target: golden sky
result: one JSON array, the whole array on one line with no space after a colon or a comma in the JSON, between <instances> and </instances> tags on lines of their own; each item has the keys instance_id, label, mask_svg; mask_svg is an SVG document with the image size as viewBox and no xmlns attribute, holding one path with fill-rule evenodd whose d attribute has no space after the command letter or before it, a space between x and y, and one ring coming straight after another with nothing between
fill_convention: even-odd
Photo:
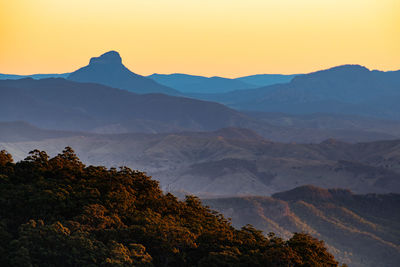
<instances>
[{"instance_id":1,"label":"golden sky","mask_svg":"<svg viewBox=\"0 0 400 267\"><path fill-rule=\"evenodd\" d=\"M90 58L111 50L120 52L124 64L134 72L145 75L153 73L185 73L211 76L215 75L233 77L259 73L303 73L347 63L360 64L372 69L391 70L400 69L400 0L395 0L0 0L0 73L26 74L39 73L58 73L69 72L88 64Z\"/></svg>"}]
</instances>

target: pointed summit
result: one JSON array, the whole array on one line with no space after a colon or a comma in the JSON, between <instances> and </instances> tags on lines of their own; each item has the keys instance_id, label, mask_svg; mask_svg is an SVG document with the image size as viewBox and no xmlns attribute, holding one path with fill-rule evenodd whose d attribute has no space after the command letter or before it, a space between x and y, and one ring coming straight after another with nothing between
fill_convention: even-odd
<instances>
[{"instance_id":1,"label":"pointed summit","mask_svg":"<svg viewBox=\"0 0 400 267\"><path fill-rule=\"evenodd\" d=\"M70 74L67 79L80 82L88 82L101 84L141 94L152 93L160 93L172 95L181 95L181 92L160 84L151 79L145 77L132 72L122 64L122 60L120 54L115 51L109 51L98 57L94 57L90 59L89 65L81 68Z\"/></svg>"},{"instance_id":2,"label":"pointed summit","mask_svg":"<svg viewBox=\"0 0 400 267\"><path fill-rule=\"evenodd\" d=\"M120 55L117 51L110 51L103 54L99 57L92 57L90 60L89 66L91 64L122 64L122 59Z\"/></svg>"}]
</instances>

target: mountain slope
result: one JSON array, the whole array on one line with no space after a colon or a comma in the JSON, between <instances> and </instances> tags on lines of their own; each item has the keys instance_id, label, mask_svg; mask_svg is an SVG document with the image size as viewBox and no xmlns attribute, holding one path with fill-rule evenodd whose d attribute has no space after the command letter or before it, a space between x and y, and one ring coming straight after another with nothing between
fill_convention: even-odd
<instances>
[{"instance_id":1,"label":"mountain slope","mask_svg":"<svg viewBox=\"0 0 400 267\"><path fill-rule=\"evenodd\" d=\"M399 214L400 194L377 195L373 194L363 195L355 195L348 190L336 189L324 189L312 186L304 186L288 191L275 194L271 197L252 197L209 199L202 200L205 204L231 218L234 226L240 227L249 223L267 233L271 231L287 237L294 232L306 232L325 240L329 249L340 262L344 262L351 266L371 266L393 267L397 266L400 259L400 218Z\"/></svg>"},{"instance_id":2,"label":"mountain slope","mask_svg":"<svg viewBox=\"0 0 400 267\"><path fill-rule=\"evenodd\" d=\"M174 95L181 95L178 91L158 83L150 79L132 72L122 64L122 60L118 52L114 51L110 51L98 57L94 57L90 59L89 65L81 68L71 73L68 77L69 80L80 82L88 82L97 83L141 94L152 93L160 93Z\"/></svg>"}]
</instances>

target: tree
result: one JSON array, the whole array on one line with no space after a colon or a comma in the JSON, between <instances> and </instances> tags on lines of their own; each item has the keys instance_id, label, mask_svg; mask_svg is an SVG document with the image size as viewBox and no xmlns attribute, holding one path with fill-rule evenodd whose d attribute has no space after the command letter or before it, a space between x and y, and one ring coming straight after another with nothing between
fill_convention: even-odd
<instances>
[{"instance_id":1,"label":"tree","mask_svg":"<svg viewBox=\"0 0 400 267\"><path fill-rule=\"evenodd\" d=\"M4 166L9 163L12 163L13 162L13 158L12 158L11 154L10 154L6 151L5 150L1 150L0 153L0 166Z\"/></svg>"}]
</instances>

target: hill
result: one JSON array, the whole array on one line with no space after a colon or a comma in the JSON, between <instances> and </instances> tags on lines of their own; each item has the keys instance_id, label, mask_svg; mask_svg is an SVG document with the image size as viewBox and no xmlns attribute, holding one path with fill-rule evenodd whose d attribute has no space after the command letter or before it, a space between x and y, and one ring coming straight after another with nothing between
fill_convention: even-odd
<instances>
[{"instance_id":1,"label":"hill","mask_svg":"<svg viewBox=\"0 0 400 267\"><path fill-rule=\"evenodd\" d=\"M400 259L400 218L399 214L400 194L392 194L378 195L374 194L358 195L344 189L324 189L313 186L303 186L292 190L275 194L271 197L257 197L253 196L237 198L203 199L204 203L224 214L226 217L230 217L234 226L239 227L249 223L266 232L271 231L283 236L291 236L291 232L306 232L325 240L329 249L339 261L355 267L368 266L396 267Z\"/></svg>"},{"instance_id":2,"label":"hill","mask_svg":"<svg viewBox=\"0 0 400 267\"><path fill-rule=\"evenodd\" d=\"M178 91L158 83L153 80L137 74L133 73L122 64L122 60L118 52L114 51L110 51L98 57L94 57L90 59L89 65L81 68L71 73L68 77L69 80L80 82L86 82L97 83L121 89L127 90L131 92L142 94L155 93L160 93L172 95L182 95Z\"/></svg>"},{"instance_id":3,"label":"hill","mask_svg":"<svg viewBox=\"0 0 400 267\"><path fill-rule=\"evenodd\" d=\"M253 119L220 104L180 97L176 97L159 94L151 94L139 95L127 91L91 83L81 83L60 79L44 79L40 80L26 79L19 80L6 80L0 81L0 121L25 121L41 127L62 130L113 132L165 132L191 130L214 130L224 127L256 124Z\"/></svg>"},{"instance_id":4,"label":"hill","mask_svg":"<svg viewBox=\"0 0 400 267\"><path fill-rule=\"evenodd\" d=\"M350 144L331 139L319 144L276 143L265 139L251 131L237 128L227 128L211 132L189 132L154 134L135 133L119 134L100 134L76 133L61 137L58 133L50 137L47 130L42 134L35 136L48 136L44 139L29 139L34 130L24 130L25 134L13 134L13 130L3 131L0 140L0 148L8 150L19 160L25 158L28 152L36 148L47 151L50 155L54 155L66 146L74 147L85 164L101 165L109 167L127 166L145 171L159 180L163 189L171 192L192 193L203 197L210 196L268 195L293 188L300 185L311 184L327 188L348 188L357 193L379 193L400 192L400 140ZM14 127L4 125L0 130Z\"/></svg>"},{"instance_id":5,"label":"hill","mask_svg":"<svg viewBox=\"0 0 400 267\"><path fill-rule=\"evenodd\" d=\"M45 152L36 150L31 152L29 157L17 164L13 163L11 155L4 151L0 151L0 266L7 266L201 266L339 266L334 257L324 248L324 243L306 234L295 234L287 241L272 235L266 237L259 231L247 225L240 230L234 229L223 216L203 206L198 198L189 195L183 202L170 194L163 194L156 181L152 180L143 173L126 168L116 169L109 169L99 166L84 166L70 148L65 148L63 152L50 159Z\"/></svg>"}]
</instances>

